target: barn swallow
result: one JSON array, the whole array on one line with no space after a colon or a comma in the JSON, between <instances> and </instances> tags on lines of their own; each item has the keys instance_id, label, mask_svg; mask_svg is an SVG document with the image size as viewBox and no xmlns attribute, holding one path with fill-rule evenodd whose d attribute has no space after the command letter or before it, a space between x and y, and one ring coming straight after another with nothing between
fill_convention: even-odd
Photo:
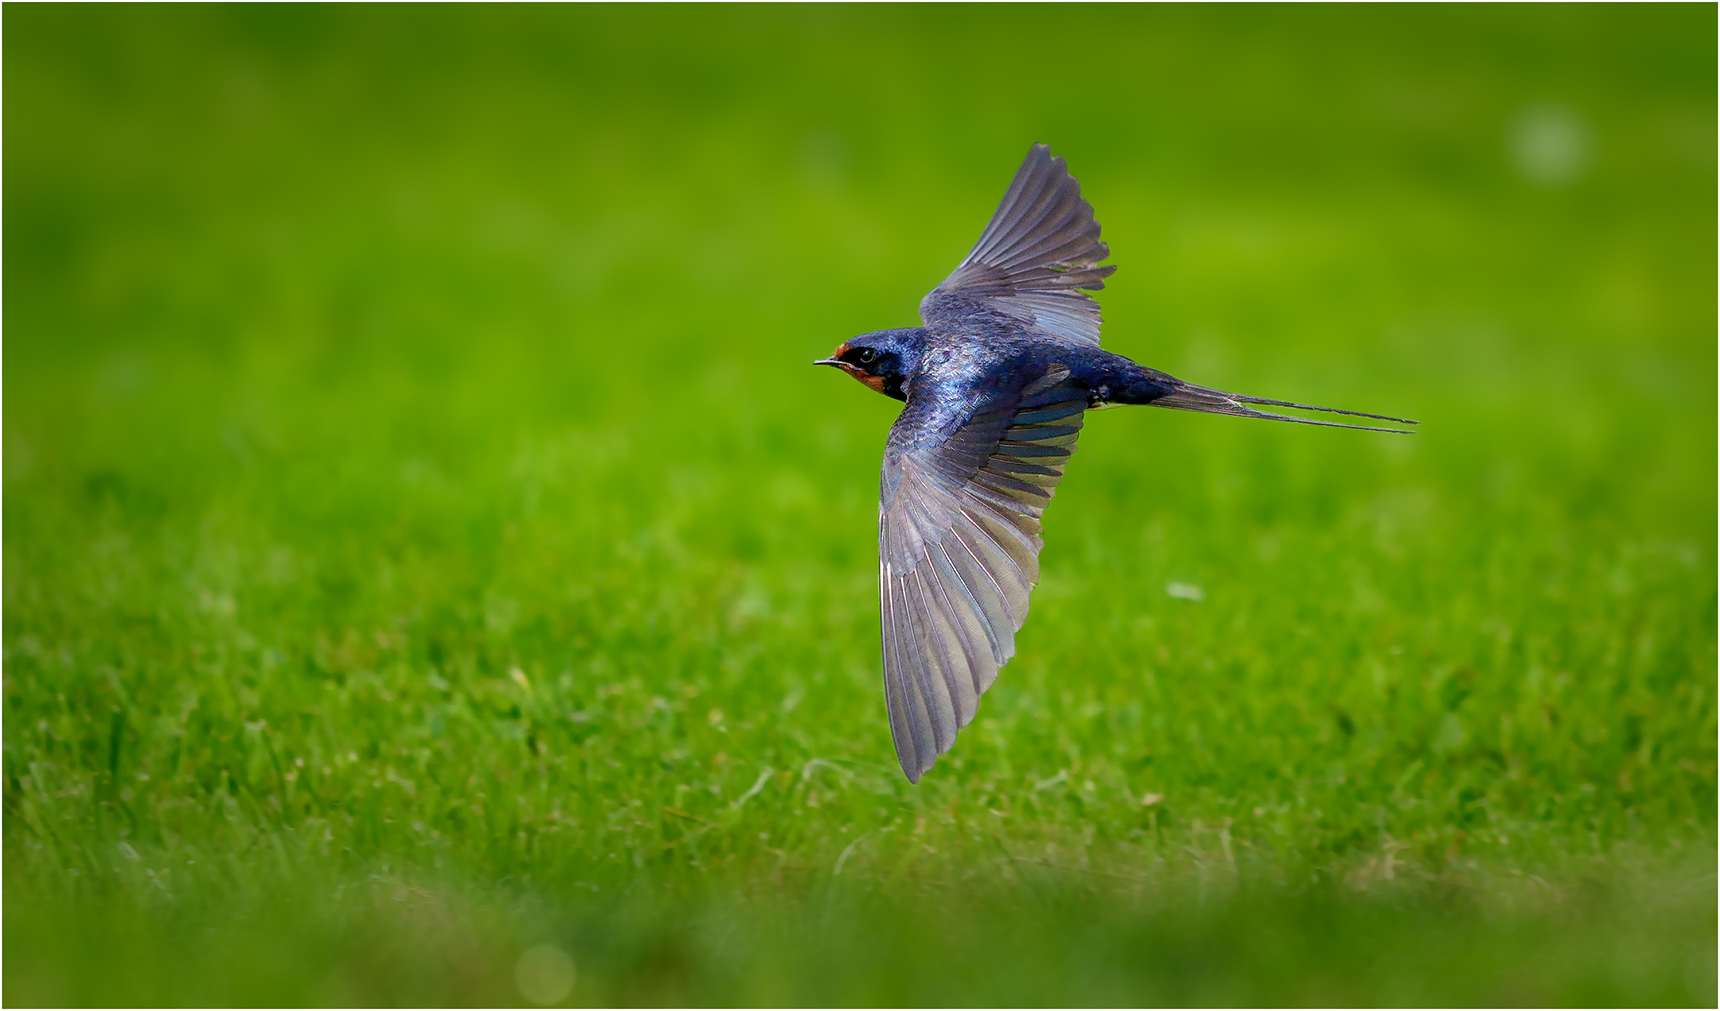
<instances>
[{"instance_id":1,"label":"barn swallow","mask_svg":"<svg viewBox=\"0 0 1720 1011\"><path fill-rule=\"evenodd\" d=\"M975 715L979 699L1012 656L1039 574L1043 511L1063 475L1088 410L1115 405L1141 405L1409 435L1404 429L1352 425L1259 411L1250 405L1290 408L1414 425L1410 420L1228 393L1187 383L1100 348L1100 307L1090 296L1115 269L1093 212L1062 159L1038 143L1031 148L978 241L959 266L920 302L921 326L866 333L839 344L831 356L814 362L842 370L872 390L906 403L888 434L882 467L879 517L880 595L884 680L893 742L907 780L917 782Z\"/></svg>"}]
</instances>

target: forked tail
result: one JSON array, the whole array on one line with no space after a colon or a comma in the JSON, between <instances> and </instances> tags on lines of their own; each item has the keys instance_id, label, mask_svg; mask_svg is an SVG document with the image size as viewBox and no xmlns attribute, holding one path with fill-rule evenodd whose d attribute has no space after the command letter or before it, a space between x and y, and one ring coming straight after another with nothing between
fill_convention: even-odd
<instances>
[{"instance_id":1,"label":"forked tail","mask_svg":"<svg viewBox=\"0 0 1720 1011\"><path fill-rule=\"evenodd\" d=\"M1303 424L1400 434L1415 434L1405 429L1346 424L1332 421L1310 419L1256 410L1246 405L1257 404L1344 415L1416 426L1416 421L1356 411L1329 408L1223 392L1173 380L1171 391L1148 401L1154 406L1184 410L1273 420Z\"/></svg>"}]
</instances>

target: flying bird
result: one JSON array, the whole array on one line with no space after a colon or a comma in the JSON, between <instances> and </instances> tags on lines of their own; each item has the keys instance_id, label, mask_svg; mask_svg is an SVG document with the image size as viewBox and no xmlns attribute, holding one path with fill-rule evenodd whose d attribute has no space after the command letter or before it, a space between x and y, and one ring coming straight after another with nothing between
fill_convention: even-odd
<instances>
[{"instance_id":1,"label":"flying bird","mask_svg":"<svg viewBox=\"0 0 1720 1011\"><path fill-rule=\"evenodd\" d=\"M1037 143L1029 151L982 234L964 260L919 303L922 326L871 332L852 338L815 363L839 368L869 388L906 403L889 433L883 457L878 530L883 671L893 741L903 772L914 783L950 748L1013 653L1039 573L1043 511L1061 479L1089 409L1130 404L1410 435L1403 429L1351 425L1260 411L1249 405L1291 408L1408 424L1414 421L1229 393L1193 385L1100 348L1100 307L1090 296L1114 270L1092 209L1062 159Z\"/></svg>"}]
</instances>

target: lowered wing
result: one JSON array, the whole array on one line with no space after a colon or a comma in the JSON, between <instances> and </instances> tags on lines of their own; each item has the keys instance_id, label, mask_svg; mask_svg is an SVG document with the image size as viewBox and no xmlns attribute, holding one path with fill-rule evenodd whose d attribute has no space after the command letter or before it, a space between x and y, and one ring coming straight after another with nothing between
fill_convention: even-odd
<instances>
[{"instance_id":1,"label":"lowered wing","mask_svg":"<svg viewBox=\"0 0 1720 1011\"><path fill-rule=\"evenodd\" d=\"M904 774L914 783L953 745L958 730L973 720L979 699L1014 653L1014 634L1026 620L1030 592L1038 580L1042 514L1075 447L1089 395L1067 383L1069 370L1055 366L1020 392L978 410L950 436L933 446L909 438L896 450L901 433L892 431L892 450L886 453L880 514L880 591L883 661L892 735ZM898 425L914 425L913 415L905 412Z\"/></svg>"}]
</instances>

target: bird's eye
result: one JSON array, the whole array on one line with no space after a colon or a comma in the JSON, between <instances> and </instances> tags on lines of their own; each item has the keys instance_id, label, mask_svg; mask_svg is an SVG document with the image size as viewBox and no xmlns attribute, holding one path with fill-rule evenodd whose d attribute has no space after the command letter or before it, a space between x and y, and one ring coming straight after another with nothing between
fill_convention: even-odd
<instances>
[{"instance_id":1,"label":"bird's eye","mask_svg":"<svg viewBox=\"0 0 1720 1011\"><path fill-rule=\"evenodd\" d=\"M859 360L863 363L872 363L876 358L876 352L870 348L862 349L859 353Z\"/></svg>"}]
</instances>

